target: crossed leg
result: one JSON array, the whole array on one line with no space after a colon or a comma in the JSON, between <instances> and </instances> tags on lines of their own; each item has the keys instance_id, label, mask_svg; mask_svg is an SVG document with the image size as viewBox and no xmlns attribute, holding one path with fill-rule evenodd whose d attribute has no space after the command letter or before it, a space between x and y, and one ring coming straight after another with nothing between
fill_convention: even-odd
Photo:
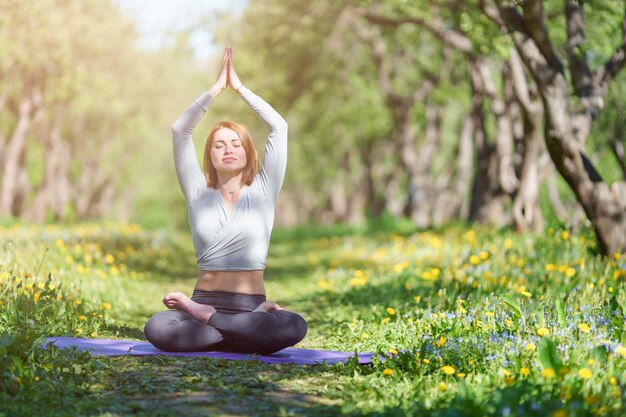
<instances>
[{"instance_id":1,"label":"crossed leg","mask_svg":"<svg viewBox=\"0 0 626 417\"><path fill-rule=\"evenodd\" d=\"M307 331L306 321L299 315L285 310L275 303L265 302L249 313L229 314L219 312L209 305L197 303L181 293L170 293L164 299L164 304L173 310L158 313L149 320L144 329L147 339L158 348L170 351L188 351L229 350L247 353L268 354L296 344L303 339Z\"/></svg>"}]
</instances>

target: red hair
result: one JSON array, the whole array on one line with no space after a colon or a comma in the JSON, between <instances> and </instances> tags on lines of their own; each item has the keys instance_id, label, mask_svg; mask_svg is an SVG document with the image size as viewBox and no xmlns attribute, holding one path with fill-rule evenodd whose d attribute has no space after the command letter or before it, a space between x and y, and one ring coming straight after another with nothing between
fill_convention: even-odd
<instances>
[{"instance_id":1,"label":"red hair","mask_svg":"<svg viewBox=\"0 0 626 417\"><path fill-rule=\"evenodd\" d=\"M246 127L239 123L228 121L223 121L216 124L208 135L205 145L204 156L204 171L208 187L215 188L217 181L217 172L212 163L210 153L213 140L217 131L223 128L229 129L235 132L241 141L246 155L247 162L244 168L241 182L246 185L250 185L257 173L258 169L258 154L251 137Z\"/></svg>"}]
</instances>

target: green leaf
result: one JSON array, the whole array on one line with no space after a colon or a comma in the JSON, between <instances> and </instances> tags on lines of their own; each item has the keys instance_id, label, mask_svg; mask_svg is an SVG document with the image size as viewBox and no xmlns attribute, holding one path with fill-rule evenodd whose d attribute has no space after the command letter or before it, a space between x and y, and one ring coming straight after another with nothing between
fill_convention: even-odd
<instances>
[{"instance_id":1,"label":"green leaf","mask_svg":"<svg viewBox=\"0 0 626 417\"><path fill-rule=\"evenodd\" d=\"M541 364L544 369L549 368L553 369L557 374L563 364L558 356L555 342L551 339L547 337L543 337L541 341L539 346L538 353L539 359Z\"/></svg>"},{"instance_id":2,"label":"green leaf","mask_svg":"<svg viewBox=\"0 0 626 417\"><path fill-rule=\"evenodd\" d=\"M623 332L623 322L621 318L623 315L623 310L617 300L616 295L612 295L614 296L609 300L609 304L611 321L613 328L612 336L617 340L621 340Z\"/></svg>"},{"instance_id":3,"label":"green leaf","mask_svg":"<svg viewBox=\"0 0 626 417\"><path fill-rule=\"evenodd\" d=\"M565 313L564 307L563 300L559 298L557 298L555 304L557 316L557 321L560 327L565 328L563 327L567 327L567 323Z\"/></svg>"},{"instance_id":4,"label":"green leaf","mask_svg":"<svg viewBox=\"0 0 626 417\"><path fill-rule=\"evenodd\" d=\"M515 317L519 319L520 318L522 314L521 309L517 301L508 295L504 294L500 296L500 300L507 306L511 309Z\"/></svg>"},{"instance_id":5,"label":"green leaf","mask_svg":"<svg viewBox=\"0 0 626 417\"><path fill-rule=\"evenodd\" d=\"M599 345L594 348L591 353L591 357L597 361L601 363L606 363L608 360L608 350L606 346L604 345Z\"/></svg>"}]
</instances>

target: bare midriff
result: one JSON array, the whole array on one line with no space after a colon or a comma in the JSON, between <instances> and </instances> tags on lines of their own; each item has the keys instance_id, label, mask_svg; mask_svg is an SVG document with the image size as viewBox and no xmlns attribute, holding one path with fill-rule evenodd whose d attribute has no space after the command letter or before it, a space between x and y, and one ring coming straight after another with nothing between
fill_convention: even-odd
<instances>
[{"instance_id":1,"label":"bare midriff","mask_svg":"<svg viewBox=\"0 0 626 417\"><path fill-rule=\"evenodd\" d=\"M264 270L240 271L208 271L200 270L198 280L195 287L196 290L213 291L221 291L248 294L265 294L265 289L263 279Z\"/></svg>"}]
</instances>

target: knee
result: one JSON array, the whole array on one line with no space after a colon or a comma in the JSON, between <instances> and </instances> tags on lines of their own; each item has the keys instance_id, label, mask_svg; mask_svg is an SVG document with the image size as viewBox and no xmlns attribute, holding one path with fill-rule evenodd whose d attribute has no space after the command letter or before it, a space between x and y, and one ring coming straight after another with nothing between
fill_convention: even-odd
<instances>
[{"instance_id":1,"label":"knee","mask_svg":"<svg viewBox=\"0 0 626 417\"><path fill-rule=\"evenodd\" d=\"M151 317L144 326L144 334L147 340L159 349L168 350L169 346L171 343L171 329L179 322L178 318L171 315L172 311L162 311Z\"/></svg>"},{"instance_id":2,"label":"knee","mask_svg":"<svg viewBox=\"0 0 626 417\"><path fill-rule=\"evenodd\" d=\"M159 342L163 333L163 324L158 313L149 319L145 325L143 331L146 338L149 342L158 347Z\"/></svg>"},{"instance_id":3,"label":"knee","mask_svg":"<svg viewBox=\"0 0 626 417\"><path fill-rule=\"evenodd\" d=\"M301 316L295 313L286 311L283 311L280 313L284 313L284 318L286 322L284 327L287 332L290 345L294 345L298 343L303 340L308 330L306 320Z\"/></svg>"}]
</instances>

